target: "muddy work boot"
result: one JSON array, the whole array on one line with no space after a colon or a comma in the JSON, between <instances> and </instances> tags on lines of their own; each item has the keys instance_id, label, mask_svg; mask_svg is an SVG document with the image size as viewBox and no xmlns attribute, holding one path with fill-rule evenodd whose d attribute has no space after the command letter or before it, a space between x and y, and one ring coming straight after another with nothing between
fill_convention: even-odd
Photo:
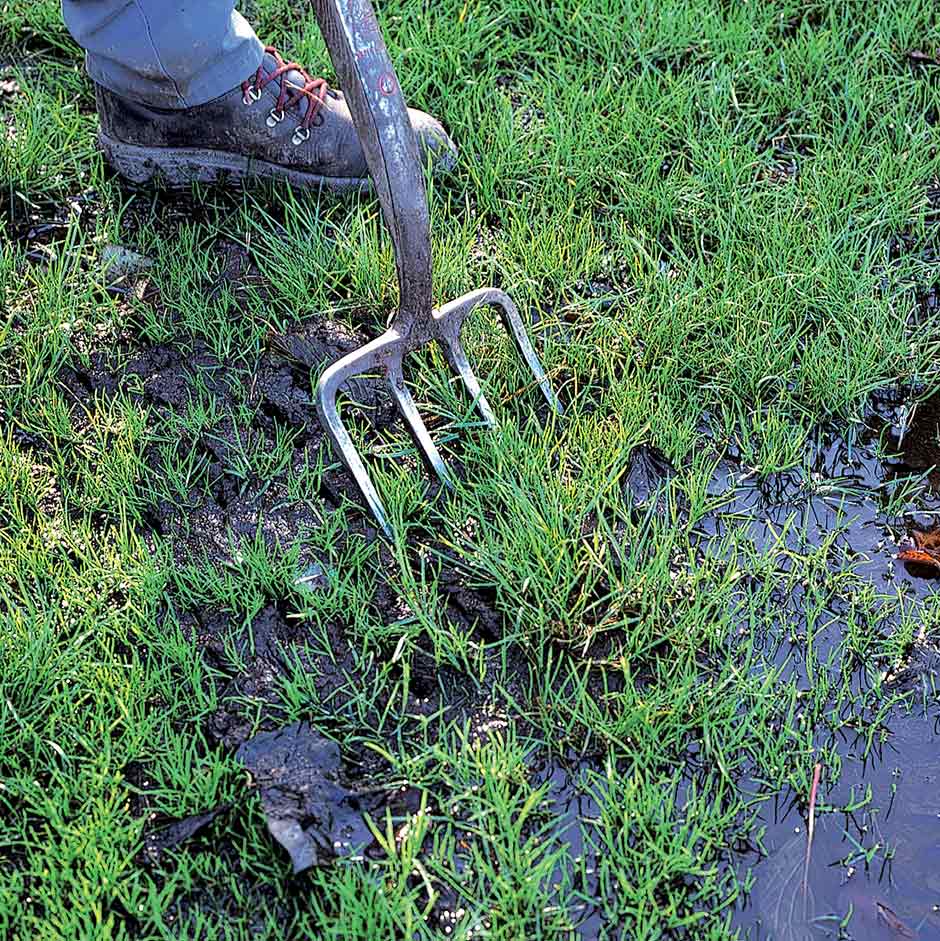
<instances>
[{"instance_id":1,"label":"muddy work boot","mask_svg":"<svg viewBox=\"0 0 940 941\"><path fill-rule=\"evenodd\" d=\"M286 62L269 46L257 72L227 94L199 106L179 110L159 109L125 100L99 85L96 89L100 126L99 141L108 161L120 176L139 185L158 177L170 186L261 177L283 179L298 187L323 187L337 191L366 188L369 184L368 166L344 96L321 78L311 78L298 64ZM409 110L421 153L437 172L451 170L456 162L456 149L440 123L423 111Z\"/></svg>"}]
</instances>

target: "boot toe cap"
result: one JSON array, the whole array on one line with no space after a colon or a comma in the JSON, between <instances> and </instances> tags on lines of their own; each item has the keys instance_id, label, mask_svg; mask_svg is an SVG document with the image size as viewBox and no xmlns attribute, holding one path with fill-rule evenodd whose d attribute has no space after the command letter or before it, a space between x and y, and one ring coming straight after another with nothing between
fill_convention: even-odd
<instances>
[{"instance_id":1,"label":"boot toe cap","mask_svg":"<svg viewBox=\"0 0 940 941\"><path fill-rule=\"evenodd\" d=\"M456 146L439 121L427 113L413 109L409 109L410 118L424 162L431 162L433 173L450 173L456 165L458 154Z\"/></svg>"}]
</instances>

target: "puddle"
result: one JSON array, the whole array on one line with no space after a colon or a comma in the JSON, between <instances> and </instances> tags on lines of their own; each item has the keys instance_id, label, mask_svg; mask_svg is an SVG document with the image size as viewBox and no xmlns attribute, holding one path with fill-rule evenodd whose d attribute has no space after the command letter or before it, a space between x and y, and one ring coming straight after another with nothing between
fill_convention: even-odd
<instances>
[{"instance_id":1,"label":"puddle","mask_svg":"<svg viewBox=\"0 0 940 941\"><path fill-rule=\"evenodd\" d=\"M842 938L863 941L899 941L903 939L932 939L940 937L940 727L936 721L912 714L889 723L893 733L877 754L864 759L864 741L845 744L840 780L834 788L820 787L810 865L807 871L805 895L803 887L807 835L805 819L796 807L766 806L759 820L768 828L762 842L768 857L753 855L742 862L746 866L754 865L755 887L734 920L747 941L811 941ZM851 813L826 812L826 807L848 807L860 805Z\"/></svg>"},{"instance_id":2,"label":"puddle","mask_svg":"<svg viewBox=\"0 0 940 941\"><path fill-rule=\"evenodd\" d=\"M761 807L758 823L766 828L761 850L746 854L738 861L741 874L753 867L755 885L733 919L746 941L808 941L826 938L865 941L940 938L940 720L922 712L888 717L889 738L866 755L866 736L838 743L841 766L835 786L828 785L823 768L810 862L804 878L807 837L806 800L777 798ZM713 483L713 493L728 497L723 509L700 524L703 547L713 545L729 528L743 528L757 550L779 549L779 569L800 565L797 558L830 538L834 570L849 564L881 593L926 601L937 591L937 570L896 560L896 555L918 528L931 532L940 520L940 396L909 409L899 403L882 408L870 431L855 440L823 436L813 444L813 458L802 467L758 480L732 461L721 465ZM904 662L886 665L887 683L924 691L920 703L932 699L938 657L916 640ZM822 631L813 639L823 659L841 636L840 599L834 598ZM773 661L801 676L800 645L782 643ZM783 617L801 624L803 595L799 591L779 599ZM912 478L924 479L913 511L909 500L897 499L897 488L910 485Z\"/></svg>"},{"instance_id":3,"label":"puddle","mask_svg":"<svg viewBox=\"0 0 940 941\"><path fill-rule=\"evenodd\" d=\"M567 859L568 873L556 872L552 881L560 883L566 874L573 881L581 900L576 909L570 913L579 938L590 939L601 937L604 923L599 904L588 901L600 897L600 882L597 871L597 856L589 837L590 822L600 817L601 809L584 782L583 770L591 765L573 758L569 762L547 761L536 770L533 779L535 785L547 785L546 804L556 816L558 837L568 848Z\"/></svg>"},{"instance_id":4,"label":"puddle","mask_svg":"<svg viewBox=\"0 0 940 941\"><path fill-rule=\"evenodd\" d=\"M786 621L800 631L805 620L805 588L799 578L800 559L826 546L831 571L850 568L880 593L923 601L935 593L939 571L898 560L897 554L912 543L911 534L918 530L931 533L940 523L940 477L927 472L940 464L940 439L937 431L940 403L940 396L910 410L903 404L882 404L869 426L860 426L857 434L844 437L822 432L809 444L804 465L760 479L738 461L726 459L716 469L708 493L722 501L721 509L697 523L694 533L703 552L716 553L724 535L737 532L739 549L742 535L755 553L774 552L778 572L789 575L790 593L777 596L779 619L766 630L768 642L781 642L779 627ZM838 596L832 597L812 641L822 658L841 639L846 600ZM779 665L791 656L791 647L782 643L774 660Z\"/></svg>"}]
</instances>

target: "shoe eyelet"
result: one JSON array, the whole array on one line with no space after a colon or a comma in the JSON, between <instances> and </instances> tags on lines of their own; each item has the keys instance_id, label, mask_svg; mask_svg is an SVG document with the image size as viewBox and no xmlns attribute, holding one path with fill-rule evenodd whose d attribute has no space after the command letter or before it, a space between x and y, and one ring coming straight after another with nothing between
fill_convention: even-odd
<instances>
[{"instance_id":1,"label":"shoe eyelet","mask_svg":"<svg viewBox=\"0 0 940 941\"><path fill-rule=\"evenodd\" d=\"M243 104L249 106L260 99L262 95L262 90L254 86L250 86L244 94L243 97Z\"/></svg>"},{"instance_id":2,"label":"shoe eyelet","mask_svg":"<svg viewBox=\"0 0 940 941\"><path fill-rule=\"evenodd\" d=\"M313 126L319 128L324 124L324 118L323 114L318 111L314 117L312 122Z\"/></svg>"},{"instance_id":3,"label":"shoe eyelet","mask_svg":"<svg viewBox=\"0 0 940 941\"><path fill-rule=\"evenodd\" d=\"M292 138L292 143L296 146L298 146L306 141L310 136L310 132L309 128L298 126L294 131Z\"/></svg>"},{"instance_id":4,"label":"shoe eyelet","mask_svg":"<svg viewBox=\"0 0 940 941\"><path fill-rule=\"evenodd\" d=\"M266 125L271 129L284 120L285 114L284 110L279 110L276 108L271 110L266 120Z\"/></svg>"}]
</instances>

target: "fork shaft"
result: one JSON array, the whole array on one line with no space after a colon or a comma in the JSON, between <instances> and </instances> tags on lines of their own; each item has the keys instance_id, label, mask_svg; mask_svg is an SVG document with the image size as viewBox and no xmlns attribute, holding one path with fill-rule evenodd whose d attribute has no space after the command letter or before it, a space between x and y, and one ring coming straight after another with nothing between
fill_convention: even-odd
<instances>
[{"instance_id":1,"label":"fork shaft","mask_svg":"<svg viewBox=\"0 0 940 941\"><path fill-rule=\"evenodd\" d=\"M400 290L400 309L396 316L396 324L403 333L410 331L413 321L429 321L432 304L430 226L423 166L406 104L370 0L314 0L313 6L328 50L343 89L367 162L394 246Z\"/></svg>"},{"instance_id":2,"label":"fork shaft","mask_svg":"<svg viewBox=\"0 0 940 941\"><path fill-rule=\"evenodd\" d=\"M404 98L369 0L313 0L313 6L346 97L395 249L400 299L390 330L361 349L346 356L325 371L318 385L317 406L322 426L355 481L382 530L391 538L392 530L385 507L341 419L336 402L340 388L347 379L364 372L380 371L388 378L395 401L421 453L445 484L451 482L447 468L419 413L403 377L403 357L433 339L441 343L450 364L468 390L485 422L491 426L497 423L460 341L461 325L475 307L489 304L499 310L505 325L552 408L559 414L562 410L523 325L517 309L508 296L495 288L474 291L434 312L432 305L430 226L424 172Z\"/></svg>"}]
</instances>

